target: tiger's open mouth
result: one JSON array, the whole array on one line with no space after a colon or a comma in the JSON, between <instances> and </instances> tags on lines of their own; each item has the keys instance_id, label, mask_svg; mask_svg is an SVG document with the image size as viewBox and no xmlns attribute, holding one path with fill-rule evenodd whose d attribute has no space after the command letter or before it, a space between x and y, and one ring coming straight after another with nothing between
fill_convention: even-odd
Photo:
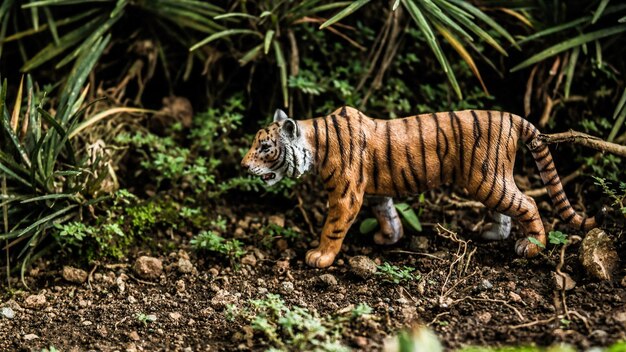
<instances>
[{"instance_id":1,"label":"tiger's open mouth","mask_svg":"<svg viewBox=\"0 0 626 352\"><path fill-rule=\"evenodd\" d=\"M261 175L261 177L263 181L267 181L275 179L276 175L275 173L268 173Z\"/></svg>"}]
</instances>

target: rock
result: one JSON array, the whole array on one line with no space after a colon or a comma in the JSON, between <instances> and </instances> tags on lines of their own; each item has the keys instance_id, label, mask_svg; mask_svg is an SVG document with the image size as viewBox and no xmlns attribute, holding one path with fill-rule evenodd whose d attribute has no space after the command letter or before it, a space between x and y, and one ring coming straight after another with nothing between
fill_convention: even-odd
<instances>
[{"instance_id":1,"label":"rock","mask_svg":"<svg viewBox=\"0 0 626 352\"><path fill-rule=\"evenodd\" d=\"M156 279L162 274L163 270L163 266L161 260L153 257L146 256L142 256L136 260L135 264L133 268L136 274L142 278L147 279Z\"/></svg>"},{"instance_id":2,"label":"rock","mask_svg":"<svg viewBox=\"0 0 626 352\"><path fill-rule=\"evenodd\" d=\"M222 289L220 289L211 300L211 306L215 309L223 309L227 307L227 306L231 304L235 304L237 301L237 297L236 297L226 290Z\"/></svg>"},{"instance_id":3,"label":"rock","mask_svg":"<svg viewBox=\"0 0 626 352\"><path fill-rule=\"evenodd\" d=\"M190 260L185 258L180 258L177 265L178 267L178 271L181 273L189 273L193 272L194 268L194 267Z\"/></svg>"},{"instance_id":4,"label":"rock","mask_svg":"<svg viewBox=\"0 0 626 352\"><path fill-rule=\"evenodd\" d=\"M247 254L241 258L241 264L246 265L248 265L252 267L256 266L257 260L254 254Z\"/></svg>"},{"instance_id":5,"label":"rock","mask_svg":"<svg viewBox=\"0 0 626 352\"><path fill-rule=\"evenodd\" d=\"M177 292L181 293L185 291L186 289L186 285L184 280L180 279L181 280L176 281L176 288Z\"/></svg>"},{"instance_id":6,"label":"rock","mask_svg":"<svg viewBox=\"0 0 626 352\"><path fill-rule=\"evenodd\" d=\"M476 317L479 322L483 324L486 324L490 322L492 318L492 317L491 313L487 312L481 312L483 313L479 313Z\"/></svg>"},{"instance_id":7,"label":"rock","mask_svg":"<svg viewBox=\"0 0 626 352\"><path fill-rule=\"evenodd\" d=\"M294 285L292 282L288 281L283 281L281 284L281 292L284 294L288 295L294 292Z\"/></svg>"},{"instance_id":8,"label":"rock","mask_svg":"<svg viewBox=\"0 0 626 352\"><path fill-rule=\"evenodd\" d=\"M281 238L276 241L276 247L281 253L289 248L289 244L288 243L285 239Z\"/></svg>"},{"instance_id":9,"label":"rock","mask_svg":"<svg viewBox=\"0 0 626 352\"><path fill-rule=\"evenodd\" d=\"M331 274L321 274L318 279L322 286L328 287L332 287L337 285L338 283L337 279Z\"/></svg>"},{"instance_id":10,"label":"rock","mask_svg":"<svg viewBox=\"0 0 626 352\"><path fill-rule=\"evenodd\" d=\"M587 233L581 244L579 252L579 257L582 264L588 274L593 277L600 280L611 280L614 271L617 266L618 261L618 257L613 240L602 230L598 228L594 228Z\"/></svg>"},{"instance_id":11,"label":"rock","mask_svg":"<svg viewBox=\"0 0 626 352\"><path fill-rule=\"evenodd\" d=\"M24 306L27 308L34 309L42 309L45 305L46 307L46 299L45 295L41 294L37 295L31 295L26 298L24 302Z\"/></svg>"},{"instance_id":12,"label":"rock","mask_svg":"<svg viewBox=\"0 0 626 352\"><path fill-rule=\"evenodd\" d=\"M377 270L377 266L373 260L368 257L364 256L355 256L351 258L350 257L349 262L350 268L352 273L359 277L363 279L367 279L371 277L375 274Z\"/></svg>"},{"instance_id":13,"label":"rock","mask_svg":"<svg viewBox=\"0 0 626 352\"><path fill-rule=\"evenodd\" d=\"M563 286L565 286L565 291L573 289L576 285L576 282L566 273L562 273L562 276L555 272L552 272L556 288L559 290L563 290ZM565 280L565 284L564 285L563 280Z\"/></svg>"},{"instance_id":14,"label":"rock","mask_svg":"<svg viewBox=\"0 0 626 352\"><path fill-rule=\"evenodd\" d=\"M544 298L538 293L534 290L530 288L522 288L520 291L520 295L525 303L529 305L530 305L530 307L534 308L538 306L544 302Z\"/></svg>"},{"instance_id":15,"label":"rock","mask_svg":"<svg viewBox=\"0 0 626 352\"><path fill-rule=\"evenodd\" d=\"M488 280L487 279L483 279L478 286L478 288L482 291L488 290L492 288L494 288L493 287L492 283Z\"/></svg>"},{"instance_id":16,"label":"rock","mask_svg":"<svg viewBox=\"0 0 626 352\"><path fill-rule=\"evenodd\" d=\"M131 331L128 335L129 338L134 341L139 341L140 339L140 338L139 334L135 331Z\"/></svg>"},{"instance_id":17,"label":"rock","mask_svg":"<svg viewBox=\"0 0 626 352\"><path fill-rule=\"evenodd\" d=\"M65 280L69 282L80 284L85 282L86 281L88 277L88 273L85 271L81 269L76 268L69 266L64 266L63 268L62 275Z\"/></svg>"},{"instance_id":18,"label":"rock","mask_svg":"<svg viewBox=\"0 0 626 352\"><path fill-rule=\"evenodd\" d=\"M509 292L509 296L511 301L514 302L519 303L523 302L521 296L518 294L514 292Z\"/></svg>"},{"instance_id":19,"label":"rock","mask_svg":"<svg viewBox=\"0 0 626 352\"><path fill-rule=\"evenodd\" d=\"M23 336L24 340L29 341L34 340L39 338L40 337L35 334L27 334Z\"/></svg>"},{"instance_id":20,"label":"rock","mask_svg":"<svg viewBox=\"0 0 626 352\"><path fill-rule=\"evenodd\" d=\"M234 238L238 239L242 239L246 237L246 234L243 228L239 227L237 227L234 232L233 235Z\"/></svg>"},{"instance_id":21,"label":"rock","mask_svg":"<svg viewBox=\"0 0 626 352\"><path fill-rule=\"evenodd\" d=\"M273 216L269 216L268 220L269 224L272 224L280 227L284 227L285 223L285 219L284 215L271 215Z\"/></svg>"},{"instance_id":22,"label":"rock","mask_svg":"<svg viewBox=\"0 0 626 352\"><path fill-rule=\"evenodd\" d=\"M368 339L366 337L362 336L355 336L353 339L354 344L361 348L363 348L367 347L368 343Z\"/></svg>"},{"instance_id":23,"label":"rock","mask_svg":"<svg viewBox=\"0 0 626 352\"><path fill-rule=\"evenodd\" d=\"M1 313L3 317L8 319L12 319L15 317L15 313L14 310L8 307L5 307L4 309L3 307Z\"/></svg>"},{"instance_id":24,"label":"rock","mask_svg":"<svg viewBox=\"0 0 626 352\"><path fill-rule=\"evenodd\" d=\"M170 314L169 312L169 316L172 320L176 321L180 320L181 316L182 317L181 313L175 312L171 312Z\"/></svg>"},{"instance_id":25,"label":"rock","mask_svg":"<svg viewBox=\"0 0 626 352\"><path fill-rule=\"evenodd\" d=\"M157 316L153 314L148 314L150 315L146 315L146 321L149 322L155 322L157 320Z\"/></svg>"},{"instance_id":26,"label":"rock","mask_svg":"<svg viewBox=\"0 0 626 352\"><path fill-rule=\"evenodd\" d=\"M414 251L424 251L428 249L429 245L429 241L428 237L424 236L413 236L410 241L409 248Z\"/></svg>"}]
</instances>

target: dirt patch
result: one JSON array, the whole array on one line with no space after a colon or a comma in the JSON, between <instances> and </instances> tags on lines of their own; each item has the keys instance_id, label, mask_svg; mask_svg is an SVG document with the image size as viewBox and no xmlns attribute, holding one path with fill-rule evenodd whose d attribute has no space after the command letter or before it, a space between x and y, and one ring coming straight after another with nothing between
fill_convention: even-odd
<instances>
[{"instance_id":1,"label":"dirt patch","mask_svg":"<svg viewBox=\"0 0 626 352\"><path fill-rule=\"evenodd\" d=\"M553 273L559 260L558 250L530 260L514 256L514 239L498 242L468 241L479 233L467 230L463 237L454 235L425 222L421 239L410 233L392 248L374 245L371 237L358 234L357 225L353 227L335 264L326 270L310 269L303 262L305 252L315 240L303 235L295 239L274 238L269 247L258 238L245 238L247 253L238 268L231 268L229 259L211 255L198 255L180 243L181 249L163 255L164 250L133 254L126 262L97 264L81 268L90 274L84 284L71 283L63 278L63 263L39 261L25 278L31 290L4 294L0 308L11 308L15 315L10 319L0 316L0 350L39 350L51 346L64 351L95 350L164 350L197 351L265 350L270 346L267 338L230 314L231 308L244 309L252 299L264 299L269 292L279 294L288 306L300 306L323 317L363 303L372 308L368 324L348 324L341 334L341 343L355 350L369 351L382 349L384 337L416 322L429 325L447 348L456 348L469 345L504 345L569 343L579 348L607 345L626 337L626 289L619 284L626 273L622 264L611 282L600 283L585 276L577 257L577 244L568 248L563 269L577 284L565 294L569 316L565 316L561 291L557 290ZM366 256L375 262L418 268L414 273L421 278L394 284L377 275L364 279L353 272L348 263L354 256ZM157 258L164 269L155 279L140 278L133 269L136 259L149 254ZM243 236L272 214L255 213L250 216L232 216L231 230ZM459 213L450 226L471 229L471 223L479 223L476 212ZM298 218L298 210L291 210L286 217L288 226L304 229L308 226ZM25 302L33 295L45 296L44 303L34 308ZM623 259L626 246L618 244L618 253ZM237 214L250 214L250 210L240 209ZM236 229L246 225L244 232Z\"/></svg>"}]
</instances>

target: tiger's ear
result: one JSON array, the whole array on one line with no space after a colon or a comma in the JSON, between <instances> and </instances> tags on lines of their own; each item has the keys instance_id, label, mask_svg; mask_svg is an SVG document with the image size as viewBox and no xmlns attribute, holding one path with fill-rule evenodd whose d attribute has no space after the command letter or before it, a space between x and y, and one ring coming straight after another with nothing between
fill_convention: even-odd
<instances>
[{"instance_id":1,"label":"tiger's ear","mask_svg":"<svg viewBox=\"0 0 626 352\"><path fill-rule=\"evenodd\" d=\"M287 118L284 122L281 128L281 133L290 139L294 139L299 136L299 132L298 127L296 121Z\"/></svg>"},{"instance_id":2,"label":"tiger's ear","mask_svg":"<svg viewBox=\"0 0 626 352\"><path fill-rule=\"evenodd\" d=\"M286 113L282 110L281 109L277 109L274 114L274 122L279 122L288 119L288 117Z\"/></svg>"}]
</instances>

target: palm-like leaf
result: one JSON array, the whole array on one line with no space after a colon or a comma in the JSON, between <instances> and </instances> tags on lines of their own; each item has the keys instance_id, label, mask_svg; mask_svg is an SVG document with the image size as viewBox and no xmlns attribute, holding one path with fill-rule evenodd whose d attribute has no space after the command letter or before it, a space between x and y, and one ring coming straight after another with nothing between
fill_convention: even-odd
<instances>
[{"instance_id":1,"label":"palm-like leaf","mask_svg":"<svg viewBox=\"0 0 626 352\"><path fill-rule=\"evenodd\" d=\"M428 45L441 66L457 96L462 99L462 93L456 77L433 29L434 27L468 64L485 89L481 76L474 61L465 46L478 38L504 55L508 54L496 38L500 36L515 46L515 42L512 36L494 20L477 7L464 0L399 0L394 2L393 7L394 12L400 3L409 13L415 24L425 37ZM352 14L369 2L365 0L358 0L353 2L319 27L324 28L333 24ZM477 22L482 23L493 30L494 36L482 28Z\"/></svg>"}]
</instances>

